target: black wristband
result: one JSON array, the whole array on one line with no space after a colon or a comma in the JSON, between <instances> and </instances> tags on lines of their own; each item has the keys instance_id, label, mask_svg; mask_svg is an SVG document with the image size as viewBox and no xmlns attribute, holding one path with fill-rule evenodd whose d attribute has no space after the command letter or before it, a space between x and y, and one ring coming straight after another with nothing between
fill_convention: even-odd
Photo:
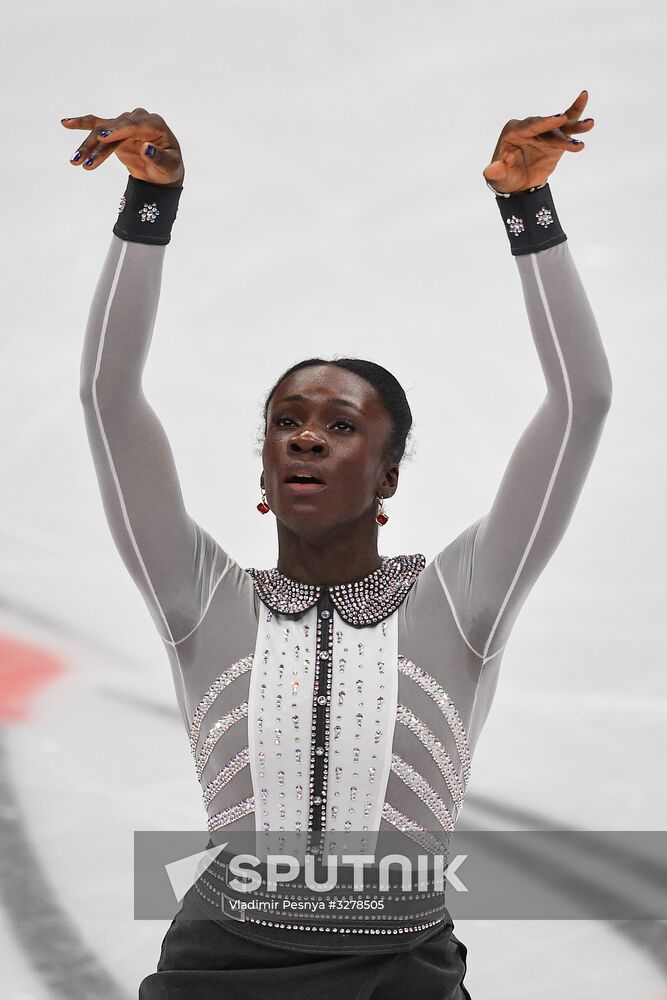
<instances>
[{"instance_id":1,"label":"black wristband","mask_svg":"<svg viewBox=\"0 0 667 1000\"><path fill-rule=\"evenodd\" d=\"M183 188L152 184L135 178L130 174L125 192L120 202L118 218L112 232L122 239L127 241L158 245L165 245L170 242L173 223L176 217L179 201Z\"/></svg>"},{"instance_id":2,"label":"black wristband","mask_svg":"<svg viewBox=\"0 0 667 1000\"><path fill-rule=\"evenodd\" d=\"M514 192L510 197L495 197L504 222L511 248L512 256L523 255L546 249L565 241L567 237L563 231L557 215L549 184L533 191Z\"/></svg>"}]
</instances>

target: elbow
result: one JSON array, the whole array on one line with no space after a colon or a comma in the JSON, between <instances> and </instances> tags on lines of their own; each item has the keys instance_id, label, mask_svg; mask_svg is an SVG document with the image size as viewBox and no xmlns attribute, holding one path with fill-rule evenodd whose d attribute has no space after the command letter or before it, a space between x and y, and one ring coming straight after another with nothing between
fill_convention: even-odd
<instances>
[{"instance_id":1,"label":"elbow","mask_svg":"<svg viewBox=\"0 0 667 1000\"><path fill-rule=\"evenodd\" d=\"M606 357L603 357L595 370L591 372L588 378L575 378L572 383L573 405L574 414L582 417L587 420L604 420L611 406L613 394L613 386L611 372Z\"/></svg>"},{"instance_id":2,"label":"elbow","mask_svg":"<svg viewBox=\"0 0 667 1000\"><path fill-rule=\"evenodd\" d=\"M79 388L79 397L84 409L93 409L96 404L99 400L99 388L98 381L95 377L94 373L82 373Z\"/></svg>"},{"instance_id":3,"label":"elbow","mask_svg":"<svg viewBox=\"0 0 667 1000\"><path fill-rule=\"evenodd\" d=\"M608 380L600 381L593 385L578 385L573 387L570 395L560 391L547 393L547 401L565 416L569 411L576 422L580 421L584 423L603 421L611 407L612 395L612 385L610 377Z\"/></svg>"},{"instance_id":4,"label":"elbow","mask_svg":"<svg viewBox=\"0 0 667 1000\"><path fill-rule=\"evenodd\" d=\"M97 376L93 373L81 373L79 389L79 397L84 410L94 409L104 412L117 411L120 406L129 408L142 395L141 383L129 377L122 380L115 374L113 378Z\"/></svg>"},{"instance_id":5,"label":"elbow","mask_svg":"<svg viewBox=\"0 0 667 1000\"><path fill-rule=\"evenodd\" d=\"M605 374L587 394L586 405L592 414L598 415L601 417L605 417L610 409L613 395L613 385L610 371L607 365Z\"/></svg>"},{"instance_id":6,"label":"elbow","mask_svg":"<svg viewBox=\"0 0 667 1000\"><path fill-rule=\"evenodd\" d=\"M604 421L611 406L613 393L611 379L597 386L580 395L578 402L574 402L574 412L587 421Z\"/></svg>"},{"instance_id":7,"label":"elbow","mask_svg":"<svg viewBox=\"0 0 667 1000\"><path fill-rule=\"evenodd\" d=\"M84 349L79 368L79 398L84 407L90 407L93 405L98 374L96 371L96 365L92 352Z\"/></svg>"},{"instance_id":8,"label":"elbow","mask_svg":"<svg viewBox=\"0 0 667 1000\"><path fill-rule=\"evenodd\" d=\"M83 379L80 381L79 392L80 401L84 408L85 409L91 408L93 404L94 394L94 382L90 379Z\"/></svg>"}]
</instances>

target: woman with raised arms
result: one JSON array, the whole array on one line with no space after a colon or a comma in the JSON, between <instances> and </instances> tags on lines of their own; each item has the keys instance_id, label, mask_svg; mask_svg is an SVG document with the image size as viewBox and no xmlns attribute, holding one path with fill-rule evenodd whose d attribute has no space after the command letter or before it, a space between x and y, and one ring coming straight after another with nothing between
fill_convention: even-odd
<instances>
[{"instance_id":1,"label":"woman with raised arms","mask_svg":"<svg viewBox=\"0 0 667 1000\"><path fill-rule=\"evenodd\" d=\"M162 117L139 108L110 119L92 115L62 120L66 128L87 133L70 162L92 173L115 154L130 173L91 308L82 359L81 400L105 512L118 551L147 604L168 654L212 836L263 832L306 837L309 845L356 830L365 839L386 830L434 854L457 820L469 778L472 754L491 705L503 653L520 608L565 533L595 455L612 395L610 372L600 335L555 208L548 180L564 152L581 153L594 120L581 118L589 97L584 90L563 114L507 121L483 176L501 212L546 386L544 398L514 447L491 507L427 563L421 554L382 556L377 537L399 483L399 468L411 422L411 409L398 379L377 363L358 359L309 357L281 374L267 396L258 511L275 515L279 555L273 569L246 569L187 512L165 429L142 392L142 376L157 313L163 262L186 175L179 143ZM226 866L215 863L188 893L164 940L157 970L141 983L140 998L335 998L465 998L466 948L456 937L442 894L418 891L383 910L378 882L365 886L366 909L330 909L314 914L284 904L301 886L293 881L275 894L271 913L241 909Z\"/></svg>"}]
</instances>

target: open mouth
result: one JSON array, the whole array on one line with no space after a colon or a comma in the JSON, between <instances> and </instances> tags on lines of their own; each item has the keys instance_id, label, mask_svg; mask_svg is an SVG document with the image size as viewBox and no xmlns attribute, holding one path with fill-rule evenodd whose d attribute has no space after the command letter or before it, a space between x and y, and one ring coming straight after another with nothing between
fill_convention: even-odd
<instances>
[{"instance_id":1,"label":"open mouth","mask_svg":"<svg viewBox=\"0 0 667 1000\"><path fill-rule=\"evenodd\" d=\"M287 483L306 484L315 484L324 485L321 480L313 476L303 475L293 475L286 480Z\"/></svg>"},{"instance_id":2,"label":"open mouth","mask_svg":"<svg viewBox=\"0 0 667 1000\"><path fill-rule=\"evenodd\" d=\"M320 492L326 488L326 484L317 476L313 474L303 473L294 473L286 478L284 482L285 488L288 492L294 495L306 495Z\"/></svg>"}]
</instances>

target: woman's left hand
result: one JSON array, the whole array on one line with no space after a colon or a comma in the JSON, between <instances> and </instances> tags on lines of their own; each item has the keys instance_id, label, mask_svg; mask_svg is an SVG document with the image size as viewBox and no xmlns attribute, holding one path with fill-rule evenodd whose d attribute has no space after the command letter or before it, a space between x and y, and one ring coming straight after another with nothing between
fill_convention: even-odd
<instances>
[{"instance_id":1,"label":"woman's left hand","mask_svg":"<svg viewBox=\"0 0 667 1000\"><path fill-rule=\"evenodd\" d=\"M573 141L571 135L590 131L594 126L594 119L579 120L588 100L588 93L584 89L563 115L542 117L534 116L519 120L514 119L507 122L500 135L490 163L483 169L483 177L500 193L512 193L540 185L546 182L564 152L578 152L586 148L582 140Z\"/></svg>"}]
</instances>

